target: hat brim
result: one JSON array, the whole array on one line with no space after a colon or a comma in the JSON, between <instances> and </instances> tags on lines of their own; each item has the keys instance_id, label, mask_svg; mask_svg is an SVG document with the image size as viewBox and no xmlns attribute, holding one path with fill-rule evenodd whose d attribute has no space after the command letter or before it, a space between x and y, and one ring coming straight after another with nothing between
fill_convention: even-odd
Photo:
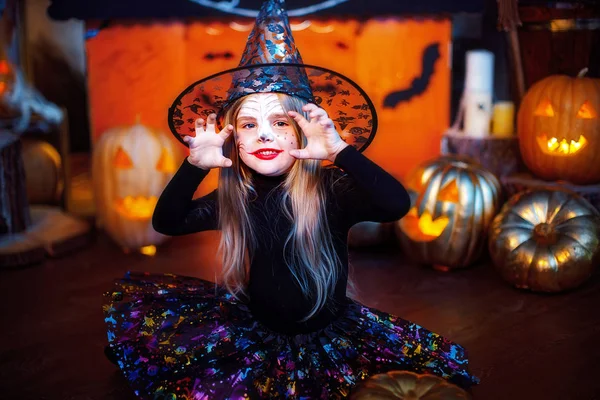
<instances>
[{"instance_id":1,"label":"hat brim","mask_svg":"<svg viewBox=\"0 0 600 400\"><path fill-rule=\"evenodd\" d=\"M222 130L222 118L225 110L232 101L249 94L265 92L285 93L313 103L326 110L344 141L363 152L373 140L377 129L377 115L374 105L366 93L355 82L341 74L325 68L304 64L280 63L248 65L226 70L202 79L190 85L178 96L169 109L168 116L169 127L174 136L183 144L189 146L183 140L183 136L195 136L195 119L206 118L214 112L218 115L218 127ZM280 86L271 84L273 76L280 78L297 74L300 68L306 72L312 92L312 98L307 98L306 93L294 93L284 85ZM230 93L233 79L245 78L245 73L251 81L243 93Z\"/></svg>"}]
</instances>

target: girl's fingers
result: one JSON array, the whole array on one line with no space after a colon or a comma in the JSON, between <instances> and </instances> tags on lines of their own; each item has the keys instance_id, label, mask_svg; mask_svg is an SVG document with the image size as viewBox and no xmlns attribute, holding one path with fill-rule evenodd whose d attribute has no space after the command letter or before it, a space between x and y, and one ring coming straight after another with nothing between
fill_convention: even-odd
<instances>
[{"instance_id":1,"label":"girl's fingers","mask_svg":"<svg viewBox=\"0 0 600 400\"><path fill-rule=\"evenodd\" d=\"M302 107L302 110L309 113L315 109L316 109L320 108L316 105L312 103L308 103Z\"/></svg>"},{"instance_id":2,"label":"girl's fingers","mask_svg":"<svg viewBox=\"0 0 600 400\"><path fill-rule=\"evenodd\" d=\"M204 131L204 120L201 118L200 118L195 121L195 131L196 135L202 134Z\"/></svg>"},{"instance_id":3,"label":"girl's fingers","mask_svg":"<svg viewBox=\"0 0 600 400\"><path fill-rule=\"evenodd\" d=\"M231 125L227 125L219 134L220 137L224 140L225 140L230 136L233 131L233 125L229 124Z\"/></svg>"},{"instance_id":4,"label":"girl's fingers","mask_svg":"<svg viewBox=\"0 0 600 400\"><path fill-rule=\"evenodd\" d=\"M298 159L306 159L310 158L310 156L309 152L305 149L296 149L294 150L290 150L289 153L292 157L294 157Z\"/></svg>"},{"instance_id":5,"label":"girl's fingers","mask_svg":"<svg viewBox=\"0 0 600 400\"><path fill-rule=\"evenodd\" d=\"M320 108L318 108L313 110L309 113L309 117L312 119L317 119L317 120L327 116L327 115L326 111Z\"/></svg>"},{"instance_id":6,"label":"girl's fingers","mask_svg":"<svg viewBox=\"0 0 600 400\"><path fill-rule=\"evenodd\" d=\"M224 157L222 157L220 161L220 166L223 167L231 167L233 163L232 163L231 159Z\"/></svg>"},{"instance_id":7,"label":"girl's fingers","mask_svg":"<svg viewBox=\"0 0 600 400\"><path fill-rule=\"evenodd\" d=\"M210 114L207 119L206 130L208 132L216 133L216 119L217 115L213 113L214 114Z\"/></svg>"},{"instance_id":8,"label":"girl's fingers","mask_svg":"<svg viewBox=\"0 0 600 400\"><path fill-rule=\"evenodd\" d=\"M304 127L308 122L304 116L294 111L289 111L288 114L291 117L297 122L302 129L304 129Z\"/></svg>"},{"instance_id":9,"label":"girl's fingers","mask_svg":"<svg viewBox=\"0 0 600 400\"><path fill-rule=\"evenodd\" d=\"M319 121L319 122L324 128L329 129L334 127L333 121L329 118L325 118Z\"/></svg>"}]
</instances>

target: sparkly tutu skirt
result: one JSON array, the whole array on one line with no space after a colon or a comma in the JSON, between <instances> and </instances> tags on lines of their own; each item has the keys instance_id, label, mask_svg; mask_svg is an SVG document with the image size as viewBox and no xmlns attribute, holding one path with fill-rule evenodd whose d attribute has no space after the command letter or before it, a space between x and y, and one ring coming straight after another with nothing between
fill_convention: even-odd
<instances>
[{"instance_id":1,"label":"sparkly tutu skirt","mask_svg":"<svg viewBox=\"0 0 600 400\"><path fill-rule=\"evenodd\" d=\"M145 399L251 399L274 398L307 399L343 399L350 394L353 386L371 375L392 370L406 370L437 375L465 388L477 383L477 379L468 373L466 353L462 347L417 325L350 300L345 312L327 327L315 332L293 336L274 332L255 319L246 304L235 299L223 288L204 280L181 276L140 273L130 273L123 279L117 280L113 289L108 293L104 307L110 350L116 362L137 395Z\"/></svg>"}]
</instances>

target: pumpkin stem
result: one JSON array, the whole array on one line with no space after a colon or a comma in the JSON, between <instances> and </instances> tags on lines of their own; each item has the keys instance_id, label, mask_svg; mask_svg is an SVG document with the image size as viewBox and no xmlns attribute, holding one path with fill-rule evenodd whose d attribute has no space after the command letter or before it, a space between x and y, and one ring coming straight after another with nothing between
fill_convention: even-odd
<instances>
[{"instance_id":1,"label":"pumpkin stem","mask_svg":"<svg viewBox=\"0 0 600 400\"><path fill-rule=\"evenodd\" d=\"M577 77L580 78L584 77L587 73L589 69L586 67L587 68L583 68L578 74Z\"/></svg>"},{"instance_id":2,"label":"pumpkin stem","mask_svg":"<svg viewBox=\"0 0 600 400\"><path fill-rule=\"evenodd\" d=\"M555 230L551 224L545 223L540 223L533 228L533 234L538 243L548 245L556 243L557 239L558 239L557 234Z\"/></svg>"},{"instance_id":3,"label":"pumpkin stem","mask_svg":"<svg viewBox=\"0 0 600 400\"><path fill-rule=\"evenodd\" d=\"M135 124L137 125L141 124L141 114L139 113L137 114L136 115Z\"/></svg>"}]
</instances>

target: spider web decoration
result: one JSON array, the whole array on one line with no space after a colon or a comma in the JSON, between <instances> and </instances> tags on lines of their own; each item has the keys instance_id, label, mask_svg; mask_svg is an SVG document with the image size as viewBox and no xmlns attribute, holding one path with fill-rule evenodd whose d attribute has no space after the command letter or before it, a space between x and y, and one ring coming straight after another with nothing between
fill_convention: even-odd
<instances>
[{"instance_id":1,"label":"spider web decoration","mask_svg":"<svg viewBox=\"0 0 600 400\"><path fill-rule=\"evenodd\" d=\"M240 3L240 0L224 0L220 1L206 0L189 0L190 2L218 10L222 12L248 17L258 17L259 10L238 7ZM287 14L291 17L303 16L309 14L311 14L326 9L331 8L350 0L327 0L316 4L304 7L293 9L288 9Z\"/></svg>"}]
</instances>

